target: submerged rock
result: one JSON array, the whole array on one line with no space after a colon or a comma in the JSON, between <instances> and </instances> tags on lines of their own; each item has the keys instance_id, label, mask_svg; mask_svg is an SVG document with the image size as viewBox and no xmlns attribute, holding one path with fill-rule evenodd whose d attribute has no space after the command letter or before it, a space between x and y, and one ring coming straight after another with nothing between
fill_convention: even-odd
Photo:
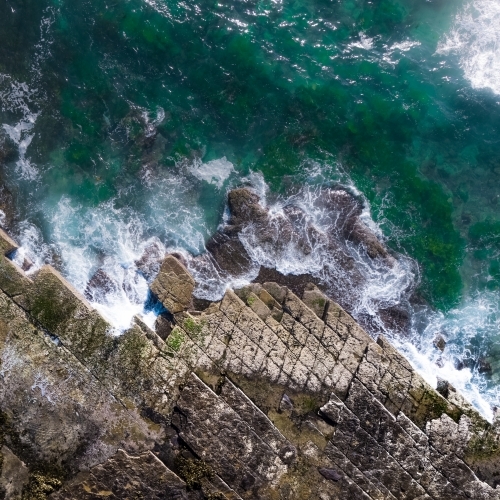
<instances>
[{"instance_id":1,"label":"submerged rock","mask_svg":"<svg viewBox=\"0 0 500 500\"><path fill-rule=\"evenodd\" d=\"M482 357L481 356L478 360L477 366L479 373L488 373L492 372L492 367L490 362L486 359Z\"/></svg>"},{"instance_id":2,"label":"submerged rock","mask_svg":"<svg viewBox=\"0 0 500 500\"><path fill-rule=\"evenodd\" d=\"M443 336L439 334L439 335L436 336L433 342L433 345L438 349L443 352L446 346L446 341Z\"/></svg>"},{"instance_id":3,"label":"submerged rock","mask_svg":"<svg viewBox=\"0 0 500 500\"><path fill-rule=\"evenodd\" d=\"M108 295L117 293L120 288L119 284L102 269L98 269L91 278L87 284L84 294L89 301L98 302L103 302L106 296Z\"/></svg>"},{"instance_id":4,"label":"submerged rock","mask_svg":"<svg viewBox=\"0 0 500 500\"><path fill-rule=\"evenodd\" d=\"M0 180L0 226L8 229L12 227L15 220L15 213L13 208L15 205L14 198L12 194L2 181Z\"/></svg>"},{"instance_id":5,"label":"submerged rock","mask_svg":"<svg viewBox=\"0 0 500 500\"><path fill-rule=\"evenodd\" d=\"M7 163L12 161L16 158L17 152L16 144L12 141L3 128L0 128L0 169Z\"/></svg>"}]
</instances>

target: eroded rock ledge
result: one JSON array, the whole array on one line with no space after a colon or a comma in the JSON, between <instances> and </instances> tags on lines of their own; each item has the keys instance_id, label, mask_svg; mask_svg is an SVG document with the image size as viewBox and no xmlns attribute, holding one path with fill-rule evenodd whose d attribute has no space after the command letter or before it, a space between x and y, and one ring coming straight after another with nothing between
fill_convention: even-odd
<instances>
[{"instance_id":1,"label":"eroded rock ledge","mask_svg":"<svg viewBox=\"0 0 500 500\"><path fill-rule=\"evenodd\" d=\"M343 309L310 284L300 298L285 287L269 282L227 292L222 300L199 311L192 310L193 278L174 256L167 256L152 287L173 314L170 326L161 325L164 339L138 320L122 337L113 337L105 320L52 268L44 266L32 280L5 256L15 248L15 243L0 232L0 403L1 495L8 499L271 499L437 499L500 499L500 490L493 489L500 480L499 435L495 426L486 423L450 385L445 398L429 386L382 336L375 343Z\"/></svg>"}]
</instances>

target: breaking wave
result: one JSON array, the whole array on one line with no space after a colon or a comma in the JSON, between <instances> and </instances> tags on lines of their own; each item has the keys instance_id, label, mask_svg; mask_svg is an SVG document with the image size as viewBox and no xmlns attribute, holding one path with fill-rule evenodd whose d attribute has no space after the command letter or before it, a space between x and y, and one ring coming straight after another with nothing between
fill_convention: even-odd
<instances>
[{"instance_id":1,"label":"breaking wave","mask_svg":"<svg viewBox=\"0 0 500 500\"><path fill-rule=\"evenodd\" d=\"M468 4L456 17L451 31L439 42L437 50L437 54L453 54L457 56L464 75L473 88L479 89L484 88L489 88L496 94L500 94L500 3L496 0L476 0Z\"/></svg>"}]
</instances>

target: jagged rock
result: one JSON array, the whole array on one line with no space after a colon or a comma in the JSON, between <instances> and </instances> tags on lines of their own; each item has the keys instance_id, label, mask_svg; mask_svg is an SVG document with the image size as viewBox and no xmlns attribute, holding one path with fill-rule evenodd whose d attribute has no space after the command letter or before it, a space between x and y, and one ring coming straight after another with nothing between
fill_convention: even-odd
<instances>
[{"instance_id":1,"label":"jagged rock","mask_svg":"<svg viewBox=\"0 0 500 500\"><path fill-rule=\"evenodd\" d=\"M241 225L247 223L263 222L267 220L267 212L260 204L260 197L247 188L238 188L229 192L228 197L228 203L231 215L230 225Z\"/></svg>"},{"instance_id":2,"label":"jagged rock","mask_svg":"<svg viewBox=\"0 0 500 500\"><path fill-rule=\"evenodd\" d=\"M152 291L167 309L172 315L185 310L191 306L192 300L192 295L195 283L193 279L181 262L170 254L164 260L162 264L158 275L150 287Z\"/></svg>"},{"instance_id":3,"label":"jagged rock","mask_svg":"<svg viewBox=\"0 0 500 500\"><path fill-rule=\"evenodd\" d=\"M250 499L254 498L400 500L500 500L500 491L493 489L499 480L500 434L497 427L486 423L449 383L447 399L427 384L384 336L375 342L340 305L329 298L323 312L314 302L320 296L315 288L308 285L304 300L277 283L253 284L235 293L229 289L222 300L201 311L189 311L194 285L183 265L171 255L162 266L157 288L164 300L178 306L172 321L173 327L164 341L138 319L121 337L110 336L109 326L57 272L46 266L32 280L0 253L0 439L26 466L32 491L55 490L49 498L133 498L203 498ZM178 475L192 486L188 489Z\"/></svg>"},{"instance_id":4,"label":"jagged rock","mask_svg":"<svg viewBox=\"0 0 500 500\"><path fill-rule=\"evenodd\" d=\"M446 341L442 335L437 335L434 340L433 343L434 346L441 351L445 351L444 350L446 346Z\"/></svg>"},{"instance_id":5,"label":"jagged rock","mask_svg":"<svg viewBox=\"0 0 500 500\"><path fill-rule=\"evenodd\" d=\"M236 232L218 232L206 243L206 248L216 263L218 268L229 275L237 277L247 274L252 267L253 264L251 259L247 253Z\"/></svg>"},{"instance_id":6,"label":"jagged rock","mask_svg":"<svg viewBox=\"0 0 500 500\"><path fill-rule=\"evenodd\" d=\"M158 273L165 254L164 248L161 242L155 240L148 244L145 249L141 258L135 261L135 264L140 271L148 281L151 281Z\"/></svg>"},{"instance_id":7,"label":"jagged rock","mask_svg":"<svg viewBox=\"0 0 500 500\"><path fill-rule=\"evenodd\" d=\"M342 232L343 236L354 243L363 245L371 258L380 258L385 259L392 263L392 258L373 232L360 220L363 208L361 203L352 195L343 189L333 189L322 191L322 204L334 213L339 213L340 219L338 226Z\"/></svg>"},{"instance_id":8,"label":"jagged rock","mask_svg":"<svg viewBox=\"0 0 500 500\"><path fill-rule=\"evenodd\" d=\"M450 385L447 381L442 379L438 377L437 381L437 385L436 389L444 398L448 398L450 391Z\"/></svg>"},{"instance_id":9,"label":"jagged rock","mask_svg":"<svg viewBox=\"0 0 500 500\"><path fill-rule=\"evenodd\" d=\"M250 188L239 188L228 193L229 219L206 244L207 252L192 259L191 266L209 274L204 282L219 278L224 280L245 279L251 275L257 275L254 281L260 283L273 281L286 286L301 298L308 284L313 283L334 300L348 310L355 307L367 278L357 264L361 254L368 261L377 260L370 265L392 267L395 261L377 236L361 219L363 206L353 195L342 189L323 189L318 192L314 202L317 209L326 214L328 231L320 231L301 207L292 203L287 204L278 212L270 211ZM381 304L380 318L376 321L370 316L360 318L365 326L375 335L384 327L405 333L409 331L410 321L406 305L402 303L388 308ZM283 274L273 268L273 260L279 261L307 259L314 252L318 253L317 258L323 262L323 269L314 276L308 274Z\"/></svg>"},{"instance_id":10,"label":"jagged rock","mask_svg":"<svg viewBox=\"0 0 500 500\"><path fill-rule=\"evenodd\" d=\"M274 269L267 268L263 266L259 269L259 273L253 282L262 283L271 282L279 284L288 288L294 292L297 296L303 296L304 293L307 287L312 283L319 286L321 281L308 274L290 275L285 275Z\"/></svg>"},{"instance_id":11,"label":"jagged rock","mask_svg":"<svg viewBox=\"0 0 500 500\"><path fill-rule=\"evenodd\" d=\"M395 306L386 308L382 307L378 309L378 317L389 331L395 331L406 336L410 332L411 320L411 316L407 308L404 305L400 304ZM369 323L370 319L366 322Z\"/></svg>"},{"instance_id":12,"label":"jagged rock","mask_svg":"<svg viewBox=\"0 0 500 500\"><path fill-rule=\"evenodd\" d=\"M86 500L102 498L121 500L127 498L139 498L147 500L187 500L186 484L150 452L144 454L137 457L129 456L124 450L119 450L116 454L105 462L92 468L87 472L81 473L59 491L51 495L51 500L72 500L77 499Z\"/></svg>"},{"instance_id":13,"label":"jagged rock","mask_svg":"<svg viewBox=\"0 0 500 500\"><path fill-rule=\"evenodd\" d=\"M103 269L98 269L91 278L87 284L84 295L88 300L96 302L102 302L108 294L118 293L119 288L119 284L114 281Z\"/></svg>"}]
</instances>

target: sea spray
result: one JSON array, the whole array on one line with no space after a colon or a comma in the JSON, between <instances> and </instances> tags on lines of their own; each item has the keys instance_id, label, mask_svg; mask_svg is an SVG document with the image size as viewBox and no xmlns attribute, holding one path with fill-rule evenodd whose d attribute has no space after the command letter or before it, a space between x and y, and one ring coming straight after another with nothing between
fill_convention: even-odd
<instances>
[{"instance_id":1,"label":"sea spray","mask_svg":"<svg viewBox=\"0 0 500 500\"><path fill-rule=\"evenodd\" d=\"M500 24L500 3L495 0L476 0L466 4L456 16L452 29L442 38L437 48L437 53L443 55L455 55L458 59L465 76L470 82L473 88L480 89L489 88L496 94L500 94L500 32L498 28Z\"/></svg>"}]
</instances>

